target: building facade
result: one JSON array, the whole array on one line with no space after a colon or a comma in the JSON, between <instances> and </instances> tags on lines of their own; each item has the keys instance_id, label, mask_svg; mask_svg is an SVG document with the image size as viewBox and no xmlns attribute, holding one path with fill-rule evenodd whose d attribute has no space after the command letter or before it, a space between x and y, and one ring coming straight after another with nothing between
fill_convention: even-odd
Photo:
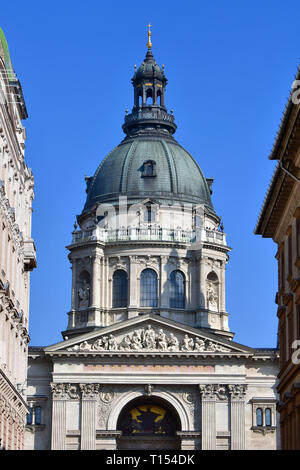
<instances>
[{"instance_id":1,"label":"building facade","mask_svg":"<svg viewBox=\"0 0 300 470\"><path fill-rule=\"evenodd\" d=\"M34 242L31 237L31 226L32 202L34 195L34 182L32 172L25 163L24 156L26 133L22 121L28 117L20 83L15 74L12 65L6 40L3 32L0 28L0 158L1 162L0 189L0 344L0 430L1 448L8 449L22 449L24 445L25 419L27 414L26 395L27 359L29 336L28 331L30 271L36 266Z\"/></svg>"},{"instance_id":2,"label":"building facade","mask_svg":"<svg viewBox=\"0 0 300 470\"><path fill-rule=\"evenodd\" d=\"M131 114L126 113L123 129L126 137L100 164L93 177L86 178L87 194L86 204L74 227L72 242L68 247L72 271L72 304L62 342L46 347L30 347L27 395L31 410L27 427L26 449L277 449L279 437L276 428L276 378L278 370L278 353L276 349L255 349L234 342L225 305L225 277L230 248L211 200L212 179L205 178L195 160L173 137L176 127L173 113L168 113L165 103L166 77L164 71L153 58L150 35L145 59L133 76L134 103Z\"/></svg>"},{"instance_id":3,"label":"building facade","mask_svg":"<svg viewBox=\"0 0 300 470\"><path fill-rule=\"evenodd\" d=\"M269 158L278 162L263 205L256 228L255 233L267 238L272 238L278 247L276 258L278 262L278 290L276 296L278 323L278 333L280 356L280 365L278 390L280 397L278 408L280 413L281 443L283 449L300 450L300 296L299 270L300 266L300 135L300 105L299 94L300 72L299 68L282 120L271 154Z\"/></svg>"}]
</instances>

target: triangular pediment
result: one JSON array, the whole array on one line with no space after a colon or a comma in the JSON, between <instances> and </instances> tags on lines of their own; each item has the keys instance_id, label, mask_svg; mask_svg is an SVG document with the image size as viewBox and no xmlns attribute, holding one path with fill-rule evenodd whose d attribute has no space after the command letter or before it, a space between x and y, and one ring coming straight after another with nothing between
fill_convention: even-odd
<instances>
[{"instance_id":1,"label":"triangular pediment","mask_svg":"<svg viewBox=\"0 0 300 470\"><path fill-rule=\"evenodd\" d=\"M43 349L47 353L59 353L110 354L142 354L146 353L157 354L182 354L237 355L251 355L255 353L253 349L228 340L202 329L193 328L173 321L154 314L146 314L141 316L103 328L85 334L50 346Z\"/></svg>"}]
</instances>

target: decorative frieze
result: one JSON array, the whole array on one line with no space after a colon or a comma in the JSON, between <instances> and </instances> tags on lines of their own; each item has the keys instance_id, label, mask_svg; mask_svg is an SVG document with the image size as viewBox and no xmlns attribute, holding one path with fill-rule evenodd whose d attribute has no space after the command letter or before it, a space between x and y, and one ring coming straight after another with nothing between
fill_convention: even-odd
<instances>
[{"instance_id":1,"label":"decorative frieze","mask_svg":"<svg viewBox=\"0 0 300 470\"><path fill-rule=\"evenodd\" d=\"M92 342L86 341L66 349L69 351L76 351L80 352L91 351L140 351L144 350L148 351L193 352L230 352L230 349L216 342L204 339L194 335L190 336L186 333L183 338L176 336L173 332L167 333L163 329L155 330L149 324L145 329L135 330L130 334L125 334L121 339L117 340L113 334L105 335L99 337Z\"/></svg>"}]
</instances>

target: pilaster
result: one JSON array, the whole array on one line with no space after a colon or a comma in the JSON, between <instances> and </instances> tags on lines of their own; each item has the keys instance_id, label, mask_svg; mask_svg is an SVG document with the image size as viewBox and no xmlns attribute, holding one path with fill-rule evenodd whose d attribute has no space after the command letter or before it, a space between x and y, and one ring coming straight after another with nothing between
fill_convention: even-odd
<instances>
[{"instance_id":1,"label":"pilaster","mask_svg":"<svg viewBox=\"0 0 300 470\"><path fill-rule=\"evenodd\" d=\"M96 406L100 385L98 384L80 384L80 389L82 393L81 412L81 450L96 450Z\"/></svg>"},{"instance_id":2,"label":"pilaster","mask_svg":"<svg viewBox=\"0 0 300 470\"><path fill-rule=\"evenodd\" d=\"M54 450L65 450L66 446L66 402L68 398L67 391L67 384L57 383L50 383L51 390L52 394L52 426L51 449Z\"/></svg>"},{"instance_id":3,"label":"pilaster","mask_svg":"<svg viewBox=\"0 0 300 470\"><path fill-rule=\"evenodd\" d=\"M202 450L216 450L216 398L214 386L209 384L205 385L200 384L199 387L201 397L202 415Z\"/></svg>"},{"instance_id":4,"label":"pilaster","mask_svg":"<svg viewBox=\"0 0 300 470\"><path fill-rule=\"evenodd\" d=\"M231 450L245 450L245 397L246 393L247 385L243 384L228 384L228 389L230 397L231 409Z\"/></svg>"}]
</instances>

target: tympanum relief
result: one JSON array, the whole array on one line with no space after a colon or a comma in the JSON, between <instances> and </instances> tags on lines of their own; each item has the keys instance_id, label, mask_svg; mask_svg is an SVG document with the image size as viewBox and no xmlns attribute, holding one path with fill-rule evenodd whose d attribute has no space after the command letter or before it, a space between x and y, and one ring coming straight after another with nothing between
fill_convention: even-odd
<instances>
[{"instance_id":1,"label":"tympanum relief","mask_svg":"<svg viewBox=\"0 0 300 470\"><path fill-rule=\"evenodd\" d=\"M117 338L112 334L100 336L96 340L90 341L85 341L69 348L68 351L145 351L166 351L173 352L177 351L188 352L230 352L230 349L215 342L204 339L194 335L185 334L177 337L174 332L165 332L162 328L158 329L153 329L151 325L147 325L147 327L142 329L137 329L130 333L126 333L122 338Z\"/></svg>"}]
</instances>

